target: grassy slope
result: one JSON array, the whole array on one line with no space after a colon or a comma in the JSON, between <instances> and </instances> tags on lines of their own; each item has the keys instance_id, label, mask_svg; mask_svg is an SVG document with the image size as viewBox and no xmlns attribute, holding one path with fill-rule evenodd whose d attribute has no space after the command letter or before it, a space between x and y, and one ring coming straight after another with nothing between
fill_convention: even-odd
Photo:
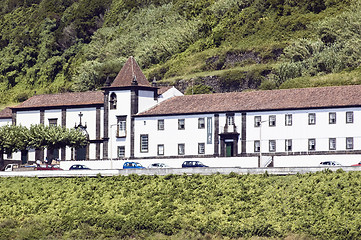
<instances>
[{"instance_id":1,"label":"grassy slope","mask_svg":"<svg viewBox=\"0 0 361 240\"><path fill-rule=\"evenodd\" d=\"M89 1L61 0L61 5L52 0L36 0L33 5L19 0L1 2L0 7L0 58L0 103L7 105L13 102L23 101L34 94L50 93L66 91L94 89L101 87L108 76L113 78L129 55L135 56L149 79L155 78L164 83L173 83L181 79L187 80L210 76L218 76L221 81L236 80L238 74L248 75L246 81L254 81L251 87L256 88L269 78L267 74L273 72L280 63L280 55L285 47L300 38L315 39L320 38L312 26L318 21L343 14L349 4L349 0L327 0L286 2L279 0L253 1L229 0L220 1L208 0L190 2L183 0L170 1L166 0L137 1L119 0L93 0ZM303 84L304 80L295 80L294 86L309 86ZM358 72L350 72L356 77ZM281 86L291 87L290 83ZM325 79L324 84L330 84Z\"/></svg>"}]
</instances>

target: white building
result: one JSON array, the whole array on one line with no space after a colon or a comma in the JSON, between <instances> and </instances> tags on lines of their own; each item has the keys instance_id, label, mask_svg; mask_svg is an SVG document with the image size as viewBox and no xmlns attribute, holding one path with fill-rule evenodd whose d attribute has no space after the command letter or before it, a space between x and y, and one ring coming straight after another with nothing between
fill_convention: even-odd
<instances>
[{"instance_id":1,"label":"white building","mask_svg":"<svg viewBox=\"0 0 361 240\"><path fill-rule=\"evenodd\" d=\"M68 127L79 127L87 133L89 141L88 146L82 149L62 149L51 152L31 149L5 157L25 161L49 158L58 158L62 160L87 160L132 159L146 163L157 161L167 163L172 166L178 166L185 159L198 158L211 166L239 166L243 167L272 166L313 166L324 160L335 160L347 165L358 162L361 155L361 138L358 131L361 127L361 85L333 87L225 93L183 96L176 88L166 88L160 89L149 83L133 58L131 56L112 83L108 83L101 91L76 93L67 93L48 95L37 95L12 108L3 110L0 114L0 124L12 123L27 126L34 124L57 125Z\"/></svg>"}]
</instances>

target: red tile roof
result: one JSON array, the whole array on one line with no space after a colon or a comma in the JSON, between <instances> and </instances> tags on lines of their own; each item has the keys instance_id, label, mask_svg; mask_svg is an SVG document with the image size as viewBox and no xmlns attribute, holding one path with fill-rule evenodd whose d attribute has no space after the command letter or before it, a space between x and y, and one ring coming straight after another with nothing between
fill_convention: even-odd
<instances>
[{"instance_id":1,"label":"red tile roof","mask_svg":"<svg viewBox=\"0 0 361 240\"><path fill-rule=\"evenodd\" d=\"M12 110L8 107L4 108L1 112L0 110L0 119L8 118L12 118Z\"/></svg>"},{"instance_id":2,"label":"red tile roof","mask_svg":"<svg viewBox=\"0 0 361 240\"><path fill-rule=\"evenodd\" d=\"M20 104L12 108L16 109L29 108L50 107L71 106L91 105L104 104L104 96L103 92L99 91L89 91L87 92L72 92L56 94L36 95L32 97Z\"/></svg>"},{"instance_id":3,"label":"red tile roof","mask_svg":"<svg viewBox=\"0 0 361 240\"><path fill-rule=\"evenodd\" d=\"M300 109L334 107L357 106L361 106L361 85L352 85L350 86L324 87L316 88L273 90L245 92L218 93L214 94L189 95L174 97L164 101L147 111L138 114L139 116L154 115L192 114L199 113L228 112L247 111L282 110L285 109Z\"/></svg>"},{"instance_id":4,"label":"red tile roof","mask_svg":"<svg viewBox=\"0 0 361 240\"><path fill-rule=\"evenodd\" d=\"M144 86L151 87L150 83L149 82L141 70L139 66L133 57L130 57L124 65L114 80L110 87L118 87L131 86L134 78L134 76L138 84L138 86Z\"/></svg>"}]
</instances>

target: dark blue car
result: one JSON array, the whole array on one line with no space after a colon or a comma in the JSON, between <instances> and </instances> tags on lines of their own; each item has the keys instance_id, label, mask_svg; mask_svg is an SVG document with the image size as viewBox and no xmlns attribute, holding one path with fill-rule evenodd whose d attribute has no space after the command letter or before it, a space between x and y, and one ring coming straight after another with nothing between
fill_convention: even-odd
<instances>
[{"instance_id":1,"label":"dark blue car","mask_svg":"<svg viewBox=\"0 0 361 240\"><path fill-rule=\"evenodd\" d=\"M205 165L199 161L184 161L182 165L182 168L195 167L209 167Z\"/></svg>"},{"instance_id":2,"label":"dark blue car","mask_svg":"<svg viewBox=\"0 0 361 240\"><path fill-rule=\"evenodd\" d=\"M136 162L125 162L123 165L123 169L142 169L146 167L143 167L140 163Z\"/></svg>"}]
</instances>

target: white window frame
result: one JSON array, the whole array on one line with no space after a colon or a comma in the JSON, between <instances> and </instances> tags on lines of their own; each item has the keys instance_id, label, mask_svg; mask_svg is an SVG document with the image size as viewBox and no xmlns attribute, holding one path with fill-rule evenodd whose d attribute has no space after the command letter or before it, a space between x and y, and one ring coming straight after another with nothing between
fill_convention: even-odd
<instances>
[{"instance_id":1,"label":"white window frame","mask_svg":"<svg viewBox=\"0 0 361 240\"><path fill-rule=\"evenodd\" d=\"M118 146L118 158L121 159L125 157L125 146ZM123 154L120 153L123 152Z\"/></svg>"},{"instance_id":2,"label":"white window frame","mask_svg":"<svg viewBox=\"0 0 361 240\"><path fill-rule=\"evenodd\" d=\"M117 116L117 137L126 137L126 118L128 117L124 116Z\"/></svg>"},{"instance_id":3,"label":"white window frame","mask_svg":"<svg viewBox=\"0 0 361 240\"><path fill-rule=\"evenodd\" d=\"M346 148L347 150L351 150L354 149L354 141L353 137L347 137L346 140Z\"/></svg>"},{"instance_id":4,"label":"white window frame","mask_svg":"<svg viewBox=\"0 0 361 240\"><path fill-rule=\"evenodd\" d=\"M269 126L271 127L275 127L276 125L276 115L270 115L269 118Z\"/></svg>"},{"instance_id":5,"label":"white window frame","mask_svg":"<svg viewBox=\"0 0 361 240\"><path fill-rule=\"evenodd\" d=\"M336 138L329 138L329 150L336 150Z\"/></svg>"},{"instance_id":6,"label":"white window frame","mask_svg":"<svg viewBox=\"0 0 361 240\"><path fill-rule=\"evenodd\" d=\"M184 143L180 143L179 145L178 143L178 155L185 155L185 144Z\"/></svg>"},{"instance_id":7,"label":"white window frame","mask_svg":"<svg viewBox=\"0 0 361 240\"><path fill-rule=\"evenodd\" d=\"M140 137L140 152L144 153L149 151L149 138L148 134L141 134Z\"/></svg>"},{"instance_id":8,"label":"white window frame","mask_svg":"<svg viewBox=\"0 0 361 240\"><path fill-rule=\"evenodd\" d=\"M316 113L309 113L308 116L308 125L315 125L316 123Z\"/></svg>"},{"instance_id":9,"label":"white window frame","mask_svg":"<svg viewBox=\"0 0 361 240\"><path fill-rule=\"evenodd\" d=\"M157 147L157 155L164 155L164 144L158 144Z\"/></svg>"},{"instance_id":10,"label":"white window frame","mask_svg":"<svg viewBox=\"0 0 361 240\"><path fill-rule=\"evenodd\" d=\"M354 122L354 116L352 111L348 111L347 113L346 111L346 123L349 123L347 124L352 123Z\"/></svg>"},{"instance_id":11,"label":"white window frame","mask_svg":"<svg viewBox=\"0 0 361 240\"><path fill-rule=\"evenodd\" d=\"M336 112L330 112L329 115L329 124L336 124Z\"/></svg>"},{"instance_id":12,"label":"white window frame","mask_svg":"<svg viewBox=\"0 0 361 240\"><path fill-rule=\"evenodd\" d=\"M198 118L198 129L204 129L205 127L205 118Z\"/></svg>"},{"instance_id":13,"label":"white window frame","mask_svg":"<svg viewBox=\"0 0 361 240\"><path fill-rule=\"evenodd\" d=\"M315 151L316 149L316 139L314 138L310 138L312 139L308 139L308 150L311 151Z\"/></svg>"},{"instance_id":14,"label":"white window frame","mask_svg":"<svg viewBox=\"0 0 361 240\"><path fill-rule=\"evenodd\" d=\"M261 116L254 116L254 127L260 127L261 125L262 120Z\"/></svg>"},{"instance_id":15,"label":"white window frame","mask_svg":"<svg viewBox=\"0 0 361 240\"><path fill-rule=\"evenodd\" d=\"M269 140L269 152L276 152L276 140Z\"/></svg>"},{"instance_id":16,"label":"white window frame","mask_svg":"<svg viewBox=\"0 0 361 240\"><path fill-rule=\"evenodd\" d=\"M205 143L198 143L198 154L205 154Z\"/></svg>"},{"instance_id":17,"label":"white window frame","mask_svg":"<svg viewBox=\"0 0 361 240\"><path fill-rule=\"evenodd\" d=\"M185 119L178 119L178 130L185 130Z\"/></svg>"},{"instance_id":18,"label":"white window frame","mask_svg":"<svg viewBox=\"0 0 361 240\"><path fill-rule=\"evenodd\" d=\"M286 114L285 117L285 126L292 126L292 114Z\"/></svg>"},{"instance_id":19,"label":"white window frame","mask_svg":"<svg viewBox=\"0 0 361 240\"><path fill-rule=\"evenodd\" d=\"M254 143L254 152L260 152L260 141L259 140L255 140Z\"/></svg>"},{"instance_id":20,"label":"white window frame","mask_svg":"<svg viewBox=\"0 0 361 240\"><path fill-rule=\"evenodd\" d=\"M286 139L285 142L285 151L288 152L292 151L292 139Z\"/></svg>"},{"instance_id":21,"label":"white window frame","mask_svg":"<svg viewBox=\"0 0 361 240\"><path fill-rule=\"evenodd\" d=\"M163 131L164 129L164 119L158 119L157 125L157 129L160 131Z\"/></svg>"},{"instance_id":22,"label":"white window frame","mask_svg":"<svg viewBox=\"0 0 361 240\"><path fill-rule=\"evenodd\" d=\"M227 115L227 124L228 126L233 125L235 124L234 117L234 115Z\"/></svg>"}]
</instances>

